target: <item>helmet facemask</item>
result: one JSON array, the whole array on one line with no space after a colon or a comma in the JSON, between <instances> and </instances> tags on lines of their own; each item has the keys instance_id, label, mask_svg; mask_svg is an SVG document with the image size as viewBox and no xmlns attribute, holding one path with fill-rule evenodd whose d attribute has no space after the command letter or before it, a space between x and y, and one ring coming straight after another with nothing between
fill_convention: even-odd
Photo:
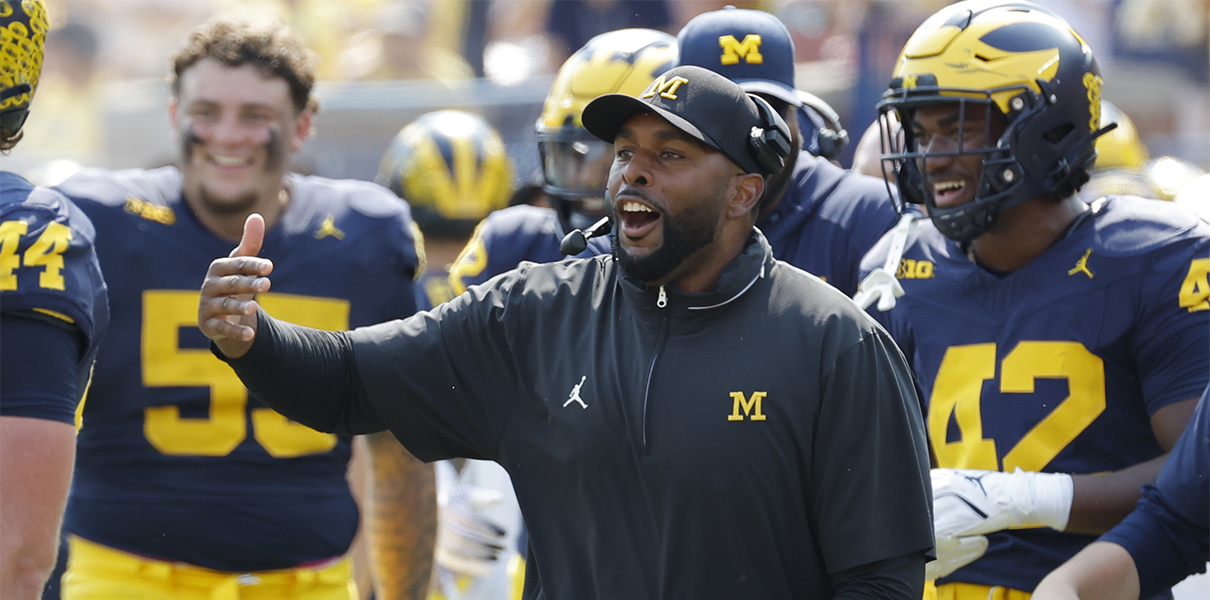
<instances>
[{"instance_id":1,"label":"helmet facemask","mask_svg":"<svg viewBox=\"0 0 1210 600\"><path fill-rule=\"evenodd\" d=\"M1108 129L1099 127L1102 80L1090 48L1065 20L1039 5L1019 0L988 2L971 0L950 5L926 20L906 43L893 71L893 79L878 107L884 118L894 110L902 120L905 137L902 149L894 149L883 158L893 161L903 201L923 204L940 231L951 239L967 243L992 227L1001 212L1037 197L1061 200L1070 197L1088 180L1088 170L1096 156L1093 142ZM999 119L1004 131L984 138L980 148L962 148L961 155L981 154L983 162L973 198L961 206L939 208L923 162L927 151L934 159L946 155L920 145L911 122L922 107L949 104L966 115L983 114L990 125Z\"/></svg>"},{"instance_id":2,"label":"helmet facemask","mask_svg":"<svg viewBox=\"0 0 1210 600\"><path fill-rule=\"evenodd\" d=\"M537 137L545 182L543 189L560 215L560 222L565 227L584 229L605 215L606 210L604 194L613 157L613 145L603 141L588 133L584 128L570 126L556 131L537 132Z\"/></svg>"},{"instance_id":3,"label":"helmet facemask","mask_svg":"<svg viewBox=\"0 0 1210 600\"><path fill-rule=\"evenodd\" d=\"M1067 195L1086 181L1088 168L1095 157L1091 145L1100 131L1083 135L1056 111L1047 109L1053 101L1025 86L1012 86L987 90L951 89L926 86L906 88L894 83L878 106L886 144L883 158L895 165L894 180L899 185L900 203L913 203L925 206L931 219L943 235L961 243L969 242L992 227L1000 213L1038 196ZM926 160L959 155L981 155L982 163L974 197L962 205L942 208L937 205ZM942 149L923 148L912 125L920 108L952 106L957 117L957 132ZM903 124L902 140L888 133L896 131L888 115L893 111ZM1001 111L995 98L1009 95L1007 114ZM972 121L982 124L982 135L968 130ZM1039 81L1044 93L1047 82ZM1021 149L1025 147L1032 149L1028 155Z\"/></svg>"}]
</instances>

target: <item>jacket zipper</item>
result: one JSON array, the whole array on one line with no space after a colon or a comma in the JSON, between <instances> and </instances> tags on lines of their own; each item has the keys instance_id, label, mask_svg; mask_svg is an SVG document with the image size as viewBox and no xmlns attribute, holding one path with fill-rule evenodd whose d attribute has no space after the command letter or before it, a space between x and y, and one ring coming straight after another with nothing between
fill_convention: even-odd
<instances>
[{"instance_id":1,"label":"jacket zipper","mask_svg":"<svg viewBox=\"0 0 1210 600\"><path fill-rule=\"evenodd\" d=\"M666 312L661 319L659 338L649 366L649 370L645 387L644 396L642 426L642 451L645 456L649 451L648 434L649 427L648 420L648 408L652 381L655 369L667 339L669 327L669 317ZM664 286L660 286L657 302L657 307L664 309L667 305L667 298Z\"/></svg>"}]
</instances>

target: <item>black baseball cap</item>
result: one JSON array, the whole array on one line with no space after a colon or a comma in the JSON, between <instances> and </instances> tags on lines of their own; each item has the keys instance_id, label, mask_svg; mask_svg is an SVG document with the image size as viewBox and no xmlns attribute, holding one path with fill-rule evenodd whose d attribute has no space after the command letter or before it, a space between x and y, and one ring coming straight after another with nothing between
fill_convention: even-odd
<instances>
[{"instance_id":1,"label":"black baseball cap","mask_svg":"<svg viewBox=\"0 0 1210 600\"><path fill-rule=\"evenodd\" d=\"M679 66L667 71L650 84L637 98L624 94L606 94L595 99L586 106L582 114L582 122L587 131L612 144L618 131L631 117L644 113L657 115L677 128L722 153L746 172L768 175L774 172L762 168L750 141L755 130L766 129L766 123L753 98L732 81L710 70L695 66ZM773 118L780 121L780 116L772 114ZM786 127L782 121L778 127Z\"/></svg>"},{"instance_id":2,"label":"black baseball cap","mask_svg":"<svg viewBox=\"0 0 1210 600\"><path fill-rule=\"evenodd\" d=\"M679 64L705 67L726 77L737 83L747 92L768 94L797 107L802 104L795 88L795 49L789 30L776 16L759 10L737 9L733 5L723 9L704 13L690 20L678 33Z\"/></svg>"}]
</instances>

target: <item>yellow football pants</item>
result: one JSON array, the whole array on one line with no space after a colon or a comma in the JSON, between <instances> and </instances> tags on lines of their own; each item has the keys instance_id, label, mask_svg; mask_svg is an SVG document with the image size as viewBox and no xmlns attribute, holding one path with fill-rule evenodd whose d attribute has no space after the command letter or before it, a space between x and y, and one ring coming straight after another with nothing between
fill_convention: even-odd
<instances>
[{"instance_id":1,"label":"yellow football pants","mask_svg":"<svg viewBox=\"0 0 1210 600\"><path fill-rule=\"evenodd\" d=\"M345 557L328 566L317 569L302 568L248 573L220 572L191 565L149 559L104 546L72 535L69 539L69 558L61 589L63 600L106 600L118 598L128 600L357 600L356 586L351 578L350 558Z\"/></svg>"},{"instance_id":2,"label":"yellow football pants","mask_svg":"<svg viewBox=\"0 0 1210 600\"><path fill-rule=\"evenodd\" d=\"M1027 600L1031 599L1031 593L1015 589L998 586L989 586L965 583L951 583L935 586L935 600ZM933 581L926 582L925 599L930 600L930 588L933 588Z\"/></svg>"}]
</instances>

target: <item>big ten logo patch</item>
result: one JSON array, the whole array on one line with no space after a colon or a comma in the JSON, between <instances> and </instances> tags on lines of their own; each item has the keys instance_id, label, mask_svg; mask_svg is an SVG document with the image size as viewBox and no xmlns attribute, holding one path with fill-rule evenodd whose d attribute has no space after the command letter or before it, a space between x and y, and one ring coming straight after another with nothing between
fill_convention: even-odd
<instances>
[{"instance_id":1,"label":"big ten logo patch","mask_svg":"<svg viewBox=\"0 0 1210 600\"><path fill-rule=\"evenodd\" d=\"M722 51L720 61L722 65L737 65L742 58L748 64L763 64L763 57L760 52L761 36L754 34L747 34L741 43L732 34L719 37L719 44Z\"/></svg>"},{"instance_id":2,"label":"big ten logo patch","mask_svg":"<svg viewBox=\"0 0 1210 600\"><path fill-rule=\"evenodd\" d=\"M896 279L928 279L934 277L934 265L931 261L916 260L904 258L900 262L896 272Z\"/></svg>"},{"instance_id":3,"label":"big ten logo patch","mask_svg":"<svg viewBox=\"0 0 1210 600\"><path fill-rule=\"evenodd\" d=\"M175 214L171 208L150 203L132 195L127 195L124 207L125 211L131 214L139 216L145 219L160 223L166 225L173 225L175 222Z\"/></svg>"}]
</instances>

